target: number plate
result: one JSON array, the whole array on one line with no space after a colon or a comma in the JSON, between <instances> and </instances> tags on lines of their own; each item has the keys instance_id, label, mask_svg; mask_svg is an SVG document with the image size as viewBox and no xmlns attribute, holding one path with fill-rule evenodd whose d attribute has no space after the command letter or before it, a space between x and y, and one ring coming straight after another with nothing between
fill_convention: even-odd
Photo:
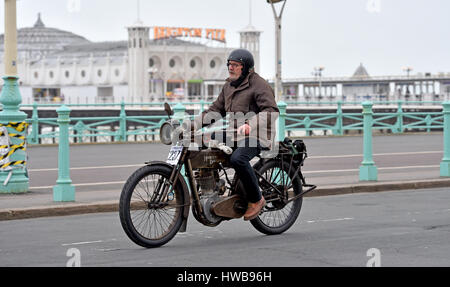
<instances>
[{"instance_id":1,"label":"number plate","mask_svg":"<svg viewBox=\"0 0 450 287\"><path fill-rule=\"evenodd\" d=\"M169 164L174 165L176 165L178 162L180 158L183 148L182 146L172 146L170 151L166 162Z\"/></svg>"}]
</instances>

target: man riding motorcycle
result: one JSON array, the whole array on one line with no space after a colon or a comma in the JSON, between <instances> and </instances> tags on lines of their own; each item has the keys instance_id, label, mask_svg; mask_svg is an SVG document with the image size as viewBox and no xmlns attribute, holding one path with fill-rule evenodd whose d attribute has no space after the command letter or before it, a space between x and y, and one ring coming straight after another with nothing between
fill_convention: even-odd
<instances>
[{"instance_id":1,"label":"man riding motorcycle","mask_svg":"<svg viewBox=\"0 0 450 287\"><path fill-rule=\"evenodd\" d=\"M264 197L262 197L257 178L249 162L260 153L261 149L270 148L275 132L275 121L279 112L275 99L273 90L267 82L254 71L254 60L252 54L244 49L237 49L231 52L227 60L227 64L229 75L223 88L218 97L207 110L194 120L193 129L198 129L211 122L206 119L211 112L224 118L228 113L233 118L232 123L236 129L234 141L236 144L230 158L230 163L238 174L245 190L248 203L248 207L243 220L251 220L257 217L259 213L266 203Z\"/></svg>"}]
</instances>

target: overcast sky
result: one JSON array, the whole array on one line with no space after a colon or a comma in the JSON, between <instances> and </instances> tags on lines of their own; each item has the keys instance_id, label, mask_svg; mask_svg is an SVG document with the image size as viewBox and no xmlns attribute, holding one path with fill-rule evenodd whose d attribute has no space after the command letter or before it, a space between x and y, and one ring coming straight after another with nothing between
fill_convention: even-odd
<instances>
[{"instance_id":1,"label":"overcast sky","mask_svg":"<svg viewBox=\"0 0 450 287\"><path fill-rule=\"evenodd\" d=\"M310 77L315 66L325 66L323 76L349 76L354 72L359 64L363 63L370 75L398 75L405 74L402 68L408 66L413 68L413 73L427 73L450 72L450 0L288 0L283 14L282 41L283 78ZM29 27L34 24L40 11L44 25L73 32L93 41L114 41L127 39L126 27L131 25L137 20L137 0L18 0L18 27ZM249 24L249 0L140 0L140 18L146 26L158 26L208 28L226 29L227 47L239 47L238 31ZM261 74L266 78L273 78L275 62L274 23L272 11L266 0L252 0L252 25L263 32L261 38ZM0 22L0 33L4 33L4 0L0 0L0 6L2 18Z\"/></svg>"}]
</instances>

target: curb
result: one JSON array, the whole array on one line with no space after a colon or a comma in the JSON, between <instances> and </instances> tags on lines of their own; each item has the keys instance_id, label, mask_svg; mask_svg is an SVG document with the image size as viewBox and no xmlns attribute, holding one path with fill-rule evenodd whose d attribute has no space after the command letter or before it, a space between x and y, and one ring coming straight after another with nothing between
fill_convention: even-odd
<instances>
[{"instance_id":1,"label":"curb","mask_svg":"<svg viewBox=\"0 0 450 287\"><path fill-rule=\"evenodd\" d=\"M0 221L9 220L26 219L44 217L76 215L93 213L118 212L119 201L99 201L91 203L72 203L47 206L39 206L27 208L0 209ZM310 193L306 194L305 197L312 197L334 195L360 193L391 191L414 189L421 189L445 187L450 187L450 179L442 179L401 182L395 182L381 183L375 182L364 184L333 186L318 188Z\"/></svg>"},{"instance_id":2,"label":"curb","mask_svg":"<svg viewBox=\"0 0 450 287\"><path fill-rule=\"evenodd\" d=\"M60 216L75 215L93 213L111 212L115 212L119 210L119 205L118 201L101 201L97 202L91 203L82 204L84 203L76 204L66 204L51 206L39 206L28 208L22 208L4 209L0 210L0 221L5 220L11 220L44 217Z\"/></svg>"},{"instance_id":3,"label":"curb","mask_svg":"<svg viewBox=\"0 0 450 287\"><path fill-rule=\"evenodd\" d=\"M345 194L374 192L393 191L413 189L422 189L433 188L450 187L450 179L444 178L439 179L425 180L414 181L382 182L374 182L365 184L345 185L328 186L322 188L318 188L310 193L305 195L305 197L323 196Z\"/></svg>"}]
</instances>

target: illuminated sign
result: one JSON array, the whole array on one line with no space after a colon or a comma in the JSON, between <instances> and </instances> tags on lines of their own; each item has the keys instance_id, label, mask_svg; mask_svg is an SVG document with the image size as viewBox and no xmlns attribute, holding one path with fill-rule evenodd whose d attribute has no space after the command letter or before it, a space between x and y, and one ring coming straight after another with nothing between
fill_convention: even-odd
<instances>
[{"instance_id":1,"label":"illuminated sign","mask_svg":"<svg viewBox=\"0 0 450 287\"><path fill-rule=\"evenodd\" d=\"M226 43L225 34L225 29L210 29L194 28L172 27L153 27L153 39L158 39L180 37L195 37L200 38L204 37L204 38L222 42Z\"/></svg>"}]
</instances>

